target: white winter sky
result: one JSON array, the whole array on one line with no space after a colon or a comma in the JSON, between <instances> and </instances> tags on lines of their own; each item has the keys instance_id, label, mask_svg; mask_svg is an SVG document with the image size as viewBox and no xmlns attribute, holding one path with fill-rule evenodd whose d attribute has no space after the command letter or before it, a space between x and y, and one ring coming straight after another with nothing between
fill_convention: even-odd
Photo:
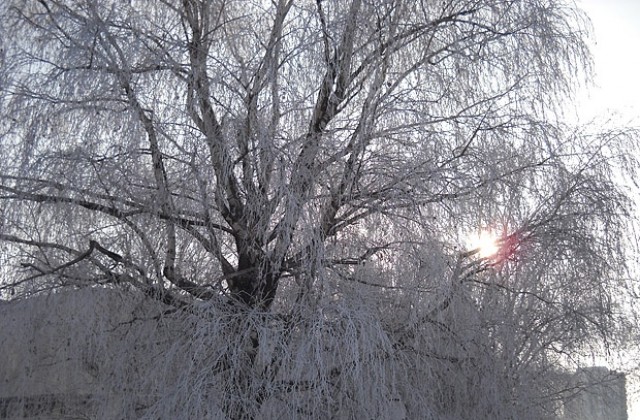
<instances>
[{"instance_id":1,"label":"white winter sky","mask_svg":"<svg viewBox=\"0 0 640 420\"><path fill-rule=\"evenodd\" d=\"M579 117L586 120L595 117L603 117L610 113L617 113L622 122L632 122L640 124L640 66L640 0L578 0L578 4L590 17L593 28L593 33L591 46L595 67L595 86L580 95Z\"/></svg>"},{"instance_id":2,"label":"white winter sky","mask_svg":"<svg viewBox=\"0 0 640 420\"><path fill-rule=\"evenodd\" d=\"M577 112L579 120L588 121L594 118L605 118L609 115L613 115L618 123L640 126L640 0L577 0L578 4L589 16L593 25L592 50L595 74L595 86L579 95L578 108ZM629 420L640 420L640 396L637 392L638 383L628 384L637 389L634 395L629 394Z\"/></svg>"}]
</instances>

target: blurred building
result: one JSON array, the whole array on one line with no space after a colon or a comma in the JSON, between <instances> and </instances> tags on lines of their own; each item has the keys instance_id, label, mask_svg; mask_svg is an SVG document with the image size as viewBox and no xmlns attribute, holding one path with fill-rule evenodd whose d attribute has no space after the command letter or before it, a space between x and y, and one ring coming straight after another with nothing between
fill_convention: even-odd
<instances>
[{"instance_id":1,"label":"blurred building","mask_svg":"<svg viewBox=\"0 0 640 420\"><path fill-rule=\"evenodd\" d=\"M156 317L157 306L145 299L108 289L86 288L71 292L53 293L10 303L0 301L0 419L24 420L87 419L133 419L141 417L154 402L156 385L177 378L182 367L192 362L190 352L172 356L175 363L159 367L157 355L171 350L170 343L184 332L184 326L168 316ZM548 417L536 417L542 420L627 420L625 375L602 367L591 367L570 374L565 371L545 372L546 378L554 383L550 399L562 395L554 401ZM407 416L406 406L394 395L391 410L394 414L385 419L401 419ZM130 389L122 388L122 384L134 384L150 392L129 397ZM223 418L211 414L208 418Z\"/></svg>"},{"instance_id":2,"label":"blurred building","mask_svg":"<svg viewBox=\"0 0 640 420\"><path fill-rule=\"evenodd\" d=\"M578 370L573 376L573 390L564 401L565 420L628 420L626 389L626 379L624 374L601 367L591 367Z\"/></svg>"}]
</instances>

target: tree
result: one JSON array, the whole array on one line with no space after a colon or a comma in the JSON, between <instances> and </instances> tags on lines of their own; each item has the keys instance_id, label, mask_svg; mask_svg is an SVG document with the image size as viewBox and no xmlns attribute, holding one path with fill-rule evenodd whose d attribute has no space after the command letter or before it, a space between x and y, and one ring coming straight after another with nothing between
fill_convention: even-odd
<instances>
[{"instance_id":1,"label":"tree","mask_svg":"<svg viewBox=\"0 0 640 420\"><path fill-rule=\"evenodd\" d=\"M472 417L478 410L534 418L553 412L545 378L561 358L565 363L592 344L615 342L620 325L614 299L624 285L630 200L615 171L635 169L630 129L590 134L562 123L562 112L575 85L575 74L589 69L584 17L570 2L533 0L417 1L393 0L312 1L148 0L15 1L2 4L2 109L0 175L5 260L18 264L1 286L6 296L23 299L51 290L93 287L115 289L158 302L150 317L174 317L185 329L174 340L189 351L220 352L206 374L228 391L215 398L189 375L177 375L203 396L193 417L211 415L213 407L233 418L255 418L284 410L313 417L384 415L396 393L411 415ZM486 228L501 235L499 254L483 258L465 250L465 236ZM472 388L491 382L500 398L480 393L478 401L463 401L461 382ZM425 381L445 384L435 393L412 395L409 385ZM184 337L215 331L228 341L205 334L197 350ZM302 366L296 354L312 358L314 367ZM498 359L505 369L487 375Z\"/></svg>"}]
</instances>

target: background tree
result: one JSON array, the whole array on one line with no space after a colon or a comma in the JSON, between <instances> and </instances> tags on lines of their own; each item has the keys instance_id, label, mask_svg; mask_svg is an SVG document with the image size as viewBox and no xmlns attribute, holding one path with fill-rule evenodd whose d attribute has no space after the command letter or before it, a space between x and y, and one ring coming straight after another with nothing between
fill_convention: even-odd
<instances>
[{"instance_id":1,"label":"background tree","mask_svg":"<svg viewBox=\"0 0 640 420\"><path fill-rule=\"evenodd\" d=\"M313 417L389 417L390 400L399 399L411 418L471 418L482 412L491 417L542 418L559 412L550 392L562 392L563 384L548 380L559 364L578 360L580 353L629 335L616 299L631 287L626 278L630 200L616 173L636 168L631 130L589 134L560 123L578 74L590 68L582 14L567 1L484 0L439 2L392 0L315 1L174 1L43 0L5 2L2 6L2 105L0 179L4 259L18 268L3 280L2 292L19 300L47 291L98 285L157 302L149 317L165 316L182 326L173 336L172 354L205 354L195 374L179 356L170 386L152 391L136 378L119 378L157 396L145 415L175 416L165 399L177 380L189 397L190 419L224 412L229 418L269 418L275 413ZM484 258L466 250L465 236L487 229L501 236L499 252Z\"/></svg>"}]
</instances>

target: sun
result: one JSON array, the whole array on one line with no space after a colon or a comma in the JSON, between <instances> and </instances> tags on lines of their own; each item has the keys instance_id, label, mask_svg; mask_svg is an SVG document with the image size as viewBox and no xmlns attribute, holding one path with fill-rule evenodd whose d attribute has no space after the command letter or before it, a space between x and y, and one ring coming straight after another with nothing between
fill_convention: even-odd
<instances>
[{"instance_id":1,"label":"sun","mask_svg":"<svg viewBox=\"0 0 640 420\"><path fill-rule=\"evenodd\" d=\"M481 258L489 258L497 254L499 250L498 239L488 231L481 231L480 234L474 237L470 237L469 243L472 250L479 250L477 255Z\"/></svg>"}]
</instances>

